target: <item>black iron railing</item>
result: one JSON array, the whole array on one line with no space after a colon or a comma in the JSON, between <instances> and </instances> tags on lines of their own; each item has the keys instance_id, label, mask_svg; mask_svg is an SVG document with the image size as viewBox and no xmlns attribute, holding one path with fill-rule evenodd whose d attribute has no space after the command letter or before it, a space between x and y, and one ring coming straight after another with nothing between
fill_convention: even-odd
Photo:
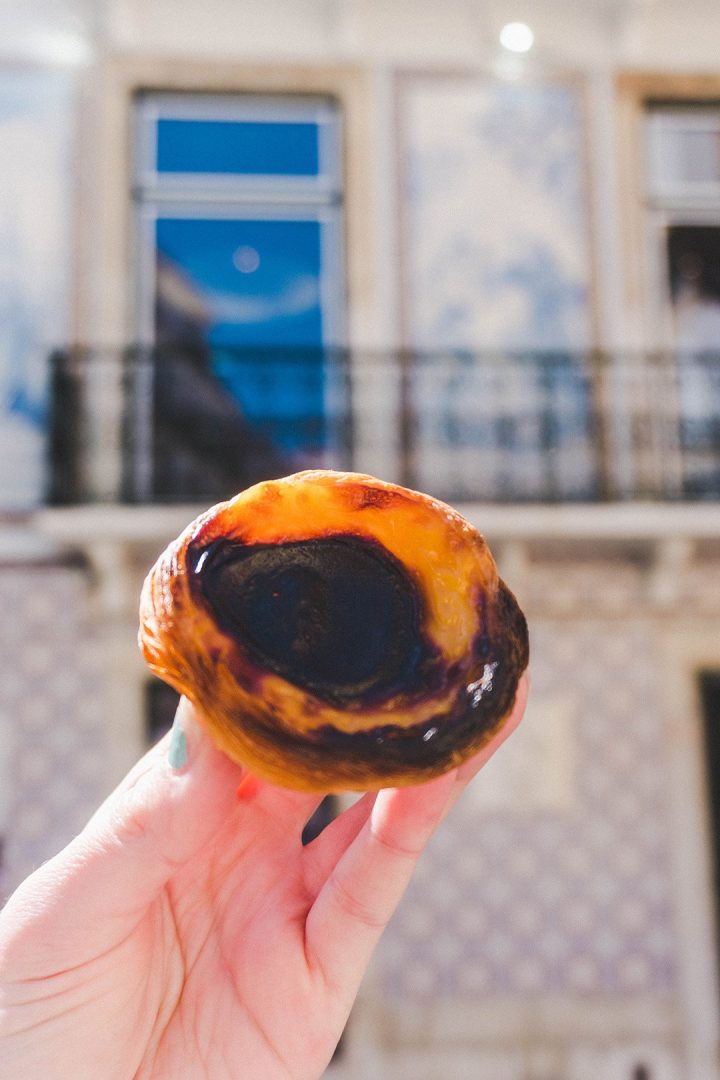
<instances>
[{"instance_id":1,"label":"black iron railing","mask_svg":"<svg viewBox=\"0 0 720 1080\"><path fill-rule=\"evenodd\" d=\"M150 349L133 347L123 350L62 350L52 356L48 502L55 504L87 502L182 502L224 497L257 480L312 466L369 470L453 501L544 502L630 499L687 500L720 498L720 355L568 353L547 354L362 352L339 349L313 350Z\"/></svg>"}]
</instances>

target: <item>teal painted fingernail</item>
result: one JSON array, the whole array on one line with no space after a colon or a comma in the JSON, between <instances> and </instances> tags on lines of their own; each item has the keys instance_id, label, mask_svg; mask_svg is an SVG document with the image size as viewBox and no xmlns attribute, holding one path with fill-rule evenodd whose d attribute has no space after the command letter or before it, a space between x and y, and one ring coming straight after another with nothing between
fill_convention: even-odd
<instances>
[{"instance_id":1,"label":"teal painted fingernail","mask_svg":"<svg viewBox=\"0 0 720 1080\"><path fill-rule=\"evenodd\" d=\"M178 770L183 768L187 763L188 757L186 736L180 724L176 719L171 730L171 736L168 754L168 762L171 768Z\"/></svg>"}]
</instances>

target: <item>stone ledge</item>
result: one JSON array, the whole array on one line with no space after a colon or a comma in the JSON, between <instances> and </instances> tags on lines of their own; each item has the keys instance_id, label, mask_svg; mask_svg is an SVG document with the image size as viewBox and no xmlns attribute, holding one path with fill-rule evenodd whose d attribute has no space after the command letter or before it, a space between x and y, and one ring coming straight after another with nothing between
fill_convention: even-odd
<instances>
[{"instance_id":1,"label":"stone ledge","mask_svg":"<svg viewBox=\"0 0 720 1080\"><path fill-rule=\"evenodd\" d=\"M491 542L548 540L605 542L630 541L643 542L678 538L717 541L720 547L720 503L661 503L639 502L596 504L526 505L507 505L457 502L456 506ZM143 543L171 539L207 506L196 504L127 506L114 504L99 504L90 506L43 508L28 516L27 524L41 533L61 541L79 543L93 539L114 539Z\"/></svg>"}]
</instances>

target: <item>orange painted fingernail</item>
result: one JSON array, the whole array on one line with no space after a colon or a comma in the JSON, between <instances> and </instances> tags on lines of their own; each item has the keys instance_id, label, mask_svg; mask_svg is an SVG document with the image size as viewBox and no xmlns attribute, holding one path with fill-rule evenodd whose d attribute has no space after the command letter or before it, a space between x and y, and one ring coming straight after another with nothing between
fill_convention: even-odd
<instances>
[{"instance_id":1,"label":"orange painted fingernail","mask_svg":"<svg viewBox=\"0 0 720 1080\"><path fill-rule=\"evenodd\" d=\"M259 781L253 774L249 773L244 776L237 789L236 795L239 801L247 801L255 795L259 787Z\"/></svg>"}]
</instances>

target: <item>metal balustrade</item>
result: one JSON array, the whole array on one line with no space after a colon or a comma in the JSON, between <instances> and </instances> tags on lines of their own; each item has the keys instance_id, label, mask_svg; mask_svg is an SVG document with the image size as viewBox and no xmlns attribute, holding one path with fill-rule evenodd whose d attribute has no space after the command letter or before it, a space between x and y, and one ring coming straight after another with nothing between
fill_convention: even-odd
<instances>
[{"instance_id":1,"label":"metal balustrade","mask_svg":"<svg viewBox=\"0 0 720 1080\"><path fill-rule=\"evenodd\" d=\"M536 502L588 502L641 499L660 501L720 499L720 354L680 355L665 353L439 353L261 349L200 351L182 348L130 348L120 350L61 350L51 357L51 399L48 465L49 504L191 502L224 497L257 480L316 466L370 471L451 501Z\"/></svg>"}]
</instances>

